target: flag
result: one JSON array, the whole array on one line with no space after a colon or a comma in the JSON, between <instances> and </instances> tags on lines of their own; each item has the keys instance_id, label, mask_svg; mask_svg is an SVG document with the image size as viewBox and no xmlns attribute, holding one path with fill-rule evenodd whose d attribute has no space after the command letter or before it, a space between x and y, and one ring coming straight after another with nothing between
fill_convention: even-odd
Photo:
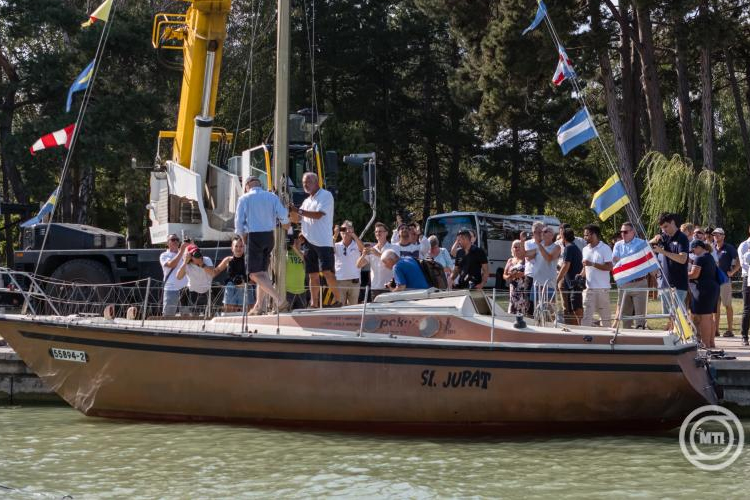
<instances>
[{"instance_id":1,"label":"flag","mask_svg":"<svg viewBox=\"0 0 750 500\"><path fill-rule=\"evenodd\" d=\"M571 60L567 55L563 47L559 45L558 49L559 53L559 62L552 80L554 85L559 86L566 78L574 78L576 75L573 69Z\"/></svg>"},{"instance_id":2,"label":"flag","mask_svg":"<svg viewBox=\"0 0 750 500\"><path fill-rule=\"evenodd\" d=\"M621 208L630 202L624 187L617 174L615 174L608 179L602 188L595 193L592 200L591 207L603 221L607 219Z\"/></svg>"},{"instance_id":3,"label":"flag","mask_svg":"<svg viewBox=\"0 0 750 500\"><path fill-rule=\"evenodd\" d=\"M43 217L51 213L56 203L57 199L59 195L59 186L53 192L45 203L40 210L38 214L34 217L20 224L20 227L25 228L42 222Z\"/></svg>"},{"instance_id":4,"label":"flag","mask_svg":"<svg viewBox=\"0 0 750 500\"><path fill-rule=\"evenodd\" d=\"M29 148L32 155L35 155L36 152L47 148L58 146L64 146L68 148L74 132L75 124L71 124L62 129L43 136L39 139Z\"/></svg>"},{"instance_id":5,"label":"flag","mask_svg":"<svg viewBox=\"0 0 750 500\"><path fill-rule=\"evenodd\" d=\"M567 155L569 151L593 138L599 136L585 106L569 121L559 128L557 135L557 140L561 147L563 155Z\"/></svg>"},{"instance_id":6,"label":"flag","mask_svg":"<svg viewBox=\"0 0 750 500\"><path fill-rule=\"evenodd\" d=\"M66 112L69 112L71 107L73 93L78 91L85 90L88 86L92 76L95 62L94 60L77 76L74 82L70 88L68 93L66 105Z\"/></svg>"},{"instance_id":7,"label":"flag","mask_svg":"<svg viewBox=\"0 0 750 500\"><path fill-rule=\"evenodd\" d=\"M108 17L111 9L113 0L106 0L89 15L89 20L81 24L82 27L87 27L92 25L96 21L101 21L105 22L108 21Z\"/></svg>"},{"instance_id":8,"label":"flag","mask_svg":"<svg viewBox=\"0 0 750 500\"><path fill-rule=\"evenodd\" d=\"M658 269L658 263L648 243L644 240L636 238L624 248L624 254L613 267L612 274L618 286L637 280Z\"/></svg>"},{"instance_id":9,"label":"flag","mask_svg":"<svg viewBox=\"0 0 750 500\"><path fill-rule=\"evenodd\" d=\"M531 24L522 32L522 36L528 32L535 29L542 22L544 18L547 14L547 10L545 5L542 0L538 0L538 7L535 18Z\"/></svg>"}]
</instances>

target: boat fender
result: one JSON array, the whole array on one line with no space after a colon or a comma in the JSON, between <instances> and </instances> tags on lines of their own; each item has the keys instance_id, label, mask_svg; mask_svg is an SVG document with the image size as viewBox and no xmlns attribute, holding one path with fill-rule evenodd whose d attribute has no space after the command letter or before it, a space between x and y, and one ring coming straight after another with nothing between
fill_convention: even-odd
<instances>
[{"instance_id":1,"label":"boat fender","mask_svg":"<svg viewBox=\"0 0 750 500\"><path fill-rule=\"evenodd\" d=\"M114 320L115 316L115 306L112 304L108 304L110 305L105 306L103 312L103 316L106 320L110 320L110 321Z\"/></svg>"},{"instance_id":2,"label":"boat fender","mask_svg":"<svg viewBox=\"0 0 750 500\"><path fill-rule=\"evenodd\" d=\"M134 320L137 318L138 314L138 308L134 306L131 306L127 309L126 314L126 318L129 320Z\"/></svg>"},{"instance_id":3,"label":"boat fender","mask_svg":"<svg viewBox=\"0 0 750 500\"><path fill-rule=\"evenodd\" d=\"M420 322L418 326L419 330L421 336L428 338L434 336L438 331L440 326L440 322L436 318L432 317L424 317Z\"/></svg>"}]
</instances>

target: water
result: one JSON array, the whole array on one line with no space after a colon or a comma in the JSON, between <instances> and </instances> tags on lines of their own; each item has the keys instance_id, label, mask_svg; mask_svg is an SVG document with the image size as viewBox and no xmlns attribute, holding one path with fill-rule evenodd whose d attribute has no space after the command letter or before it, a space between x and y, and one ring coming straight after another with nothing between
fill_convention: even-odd
<instances>
[{"instance_id":1,"label":"water","mask_svg":"<svg viewBox=\"0 0 750 500\"><path fill-rule=\"evenodd\" d=\"M572 498L747 498L750 485L750 445L735 464L720 472L703 472L693 467L681 455L676 432L653 436L629 436L443 439L433 438L416 439L331 433L290 431L224 425L156 424L88 418L67 407L0 407L0 497L14 499L37 498L159 498L309 498L313 497L388 498ZM750 422L745 422L745 434L750 437Z\"/></svg>"}]
</instances>

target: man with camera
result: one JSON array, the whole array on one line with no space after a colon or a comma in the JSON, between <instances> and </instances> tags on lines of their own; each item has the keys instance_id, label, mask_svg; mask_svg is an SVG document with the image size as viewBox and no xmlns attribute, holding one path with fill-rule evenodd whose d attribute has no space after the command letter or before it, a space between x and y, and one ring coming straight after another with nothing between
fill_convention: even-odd
<instances>
[{"instance_id":1,"label":"man with camera","mask_svg":"<svg viewBox=\"0 0 750 500\"><path fill-rule=\"evenodd\" d=\"M336 280L341 290L341 301L342 305L352 305L357 304L359 299L361 270L356 264L364 249L364 245L354 231L353 226L351 221L346 220L342 223L340 233L340 240L334 244L335 268Z\"/></svg>"},{"instance_id":2,"label":"man with camera","mask_svg":"<svg viewBox=\"0 0 750 500\"><path fill-rule=\"evenodd\" d=\"M180 268L177 272L177 279L180 280L187 277L187 300L191 308L204 307L208 305L208 296L211 286L214 274L214 269L213 264L210 258L202 255L202 253L198 246L193 243L189 243L184 249L183 254L183 262ZM185 293L185 289L183 289L183 297Z\"/></svg>"},{"instance_id":3,"label":"man with camera","mask_svg":"<svg viewBox=\"0 0 750 500\"><path fill-rule=\"evenodd\" d=\"M184 249L188 244L188 242L181 242L177 234L169 234L167 244L167 250L160 255L160 263L162 267L164 279L163 298L163 305L162 314L165 316L173 316L176 314L182 291L187 285L187 278L177 279L177 268L183 256Z\"/></svg>"},{"instance_id":4,"label":"man with camera","mask_svg":"<svg viewBox=\"0 0 750 500\"><path fill-rule=\"evenodd\" d=\"M662 232L653 238L649 242L660 263L661 271L658 281L659 288L663 289L674 288L677 298L684 303L687 297L688 283L688 267L689 241L686 235L680 231L677 225L677 215L672 213L662 213L657 221ZM663 291L661 295L662 303L662 311L665 315L670 313L669 300ZM670 318L667 329L672 329L672 322Z\"/></svg>"},{"instance_id":5,"label":"man with camera","mask_svg":"<svg viewBox=\"0 0 750 500\"><path fill-rule=\"evenodd\" d=\"M457 258L450 279L451 282L458 278L456 288L482 289L486 284L489 277L488 259L486 252L477 246L472 245L472 237L471 232L467 229L461 229L457 234L457 238L460 248L464 253L461 259Z\"/></svg>"},{"instance_id":6,"label":"man with camera","mask_svg":"<svg viewBox=\"0 0 750 500\"><path fill-rule=\"evenodd\" d=\"M634 321L636 329L645 329L646 325L645 312L646 314L648 280L647 275L629 282L619 285L619 288L624 290L633 289L640 289L637 291L627 291L623 292L621 305L620 316L639 316L640 318ZM614 264L624 258L634 254L639 249L645 248L645 241L637 237L633 223L625 221L621 226L620 232L622 239L616 242L613 249L613 255L612 260ZM633 328L633 319L625 319L623 322L623 328Z\"/></svg>"},{"instance_id":7,"label":"man with camera","mask_svg":"<svg viewBox=\"0 0 750 500\"><path fill-rule=\"evenodd\" d=\"M289 226L288 211L281 203L277 195L263 189L259 178L251 175L245 183L250 189L239 199L235 219L235 232L243 237L245 243L246 271L250 277L258 286L256 302L249 314L259 314L263 305L265 294L270 295L273 299L279 312L289 310L288 302L278 294L267 272L270 262L270 256L275 244L274 231L278 222L286 230Z\"/></svg>"}]
</instances>

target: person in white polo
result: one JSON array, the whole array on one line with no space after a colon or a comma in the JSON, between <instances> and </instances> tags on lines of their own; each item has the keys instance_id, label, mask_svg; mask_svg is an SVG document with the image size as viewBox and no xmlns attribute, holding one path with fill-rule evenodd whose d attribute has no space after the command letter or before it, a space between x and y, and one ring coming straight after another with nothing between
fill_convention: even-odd
<instances>
[{"instance_id":1,"label":"person in white polo","mask_svg":"<svg viewBox=\"0 0 750 500\"><path fill-rule=\"evenodd\" d=\"M322 273L335 298L335 302L330 306L335 307L341 306L341 299L334 270L333 225L334 203L332 193L320 187L317 175L311 172L303 174L303 187L308 196L298 209L290 205L290 218L294 223L301 222L301 231L307 242L309 248L305 254L305 270L309 276L311 292L311 303L313 308L320 307L319 299L320 279L319 273Z\"/></svg>"}]
</instances>

